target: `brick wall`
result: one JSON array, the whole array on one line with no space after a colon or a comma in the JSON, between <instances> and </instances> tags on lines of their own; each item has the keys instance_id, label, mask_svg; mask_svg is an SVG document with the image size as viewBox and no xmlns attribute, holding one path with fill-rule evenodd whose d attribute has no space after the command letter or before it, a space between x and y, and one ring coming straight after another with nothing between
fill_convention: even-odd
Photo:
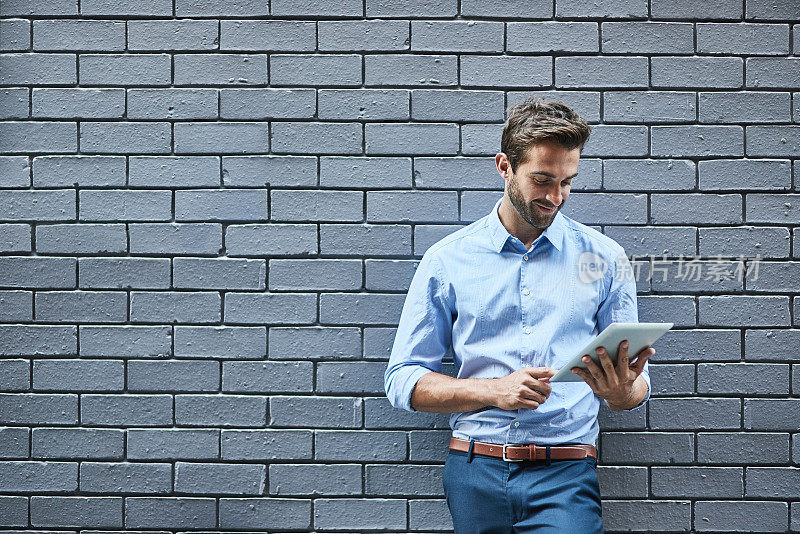
<instances>
[{"instance_id":1,"label":"brick wall","mask_svg":"<svg viewBox=\"0 0 800 534\"><path fill-rule=\"evenodd\" d=\"M800 182L795 158L800 157L800 5L794 0L614 0L602 2L571 0L339 0L137 0L2 0L0 7L0 421L0 526L72 532L88 529L441 532L452 529L440 482L449 429L446 416L394 410L383 395L383 374L404 296L418 260L431 243L487 213L504 184L493 164L506 107L530 94L564 99L594 127L564 212L618 240L638 265L656 260L657 275L640 279L640 321L675 321L652 361L653 397L646 410L601 414L601 481L607 530L800 532ZM680 280L685 258L699 254L701 267L747 268L752 278Z\"/></svg>"}]
</instances>

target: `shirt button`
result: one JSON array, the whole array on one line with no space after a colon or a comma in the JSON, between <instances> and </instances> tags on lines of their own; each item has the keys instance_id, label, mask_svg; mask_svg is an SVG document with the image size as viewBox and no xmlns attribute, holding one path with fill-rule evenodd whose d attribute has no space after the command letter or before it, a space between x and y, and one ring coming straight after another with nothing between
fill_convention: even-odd
<instances>
[{"instance_id":1,"label":"shirt button","mask_svg":"<svg viewBox=\"0 0 800 534\"><path fill-rule=\"evenodd\" d=\"M515 422L514 425L515 427L519 427L519 422Z\"/></svg>"},{"instance_id":2,"label":"shirt button","mask_svg":"<svg viewBox=\"0 0 800 534\"><path fill-rule=\"evenodd\" d=\"M530 292L527 288L523 290L523 294L527 296L530 295Z\"/></svg>"},{"instance_id":3,"label":"shirt button","mask_svg":"<svg viewBox=\"0 0 800 534\"><path fill-rule=\"evenodd\" d=\"M531 329L528 327L526 327L524 331L526 335L531 333Z\"/></svg>"},{"instance_id":4,"label":"shirt button","mask_svg":"<svg viewBox=\"0 0 800 534\"><path fill-rule=\"evenodd\" d=\"M523 260L526 261L528 260L528 255L526 254L527 255L523 255Z\"/></svg>"}]
</instances>

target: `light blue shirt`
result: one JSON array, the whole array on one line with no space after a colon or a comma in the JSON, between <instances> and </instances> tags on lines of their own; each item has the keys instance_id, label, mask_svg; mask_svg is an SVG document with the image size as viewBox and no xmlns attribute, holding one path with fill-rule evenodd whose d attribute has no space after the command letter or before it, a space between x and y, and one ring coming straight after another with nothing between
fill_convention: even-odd
<instances>
[{"instance_id":1,"label":"light blue shirt","mask_svg":"<svg viewBox=\"0 0 800 534\"><path fill-rule=\"evenodd\" d=\"M498 217L499 199L488 215L434 243L423 255L408 289L385 376L385 389L392 406L414 412L409 400L419 378L432 371L441 372L443 356L452 352L457 378L499 378L525 367L548 367L560 369L585 345L612 322L638 322L635 279L623 247L605 235L558 212L550 226L526 249L522 242L507 231ZM599 429L597 415L601 401L584 381L552 384L552 393L538 409L504 410L493 406L449 415L453 437L495 443L533 443L545 445L580 443L596 445ZM594 270L595 276L579 276L579 261L589 257L608 267ZM634 410L642 406L650 397L649 361L641 372L647 384L647 396Z\"/></svg>"}]
</instances>

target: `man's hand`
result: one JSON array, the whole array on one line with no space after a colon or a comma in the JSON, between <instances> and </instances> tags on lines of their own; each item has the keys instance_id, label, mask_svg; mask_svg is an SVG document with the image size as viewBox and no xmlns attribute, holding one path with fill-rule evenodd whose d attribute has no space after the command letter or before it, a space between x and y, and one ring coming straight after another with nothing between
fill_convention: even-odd
<instances>
[{"instance_id":1,"label":"man's hand","mask_svg":"<svg viewBox=\"0 0 800 534\"><path fill-rule=\"evenodd\" d=\"M558 370L546 367L526 367L503 377L492 380L494 399L493 405L506 410L514 410L522 408L531 409L537 409L551 393L551 387L548 381Z\"/></svg>"},{"instance_id":2,"label":"man's hand","mask_svg":"<svg viewBox=\"0 0 800 534\"><path fill-rule=\"evenodd\" d=\"M616 365L612 363L605 347L598 347L597 351L600 361L600 365L596 364L587 354L582 359L589 371L574 367L571 372L579 375L590 387L597 396L604 399L611 406L626 406L635 392L634 383L641 373L648 358L655 354L655 350L651 347L645 348L636 355L636 361L630 364L628 353L628 340L623 340L619 346Z\"/></svg>"}]
</instances>

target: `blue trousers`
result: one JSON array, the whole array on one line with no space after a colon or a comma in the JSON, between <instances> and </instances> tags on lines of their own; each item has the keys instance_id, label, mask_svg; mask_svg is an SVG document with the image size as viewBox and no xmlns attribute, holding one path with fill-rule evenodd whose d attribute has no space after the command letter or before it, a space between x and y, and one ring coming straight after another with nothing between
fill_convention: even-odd
<instances>
[{"instance_id":1,"label":"blue trousers","mask_svg":"<svg viewBox=\"0 0 800 534\"><path fill-rule=\"evenodd\" d=\"M455 534L509 534L513 533L560 534L603 534L600 494L595 459L590 457L580 460L553 460L548 467L545 461L506 462L502 459L450 450L444 466L443 483L447 503L452 516Z\"/></svg>"}]
</instances>

